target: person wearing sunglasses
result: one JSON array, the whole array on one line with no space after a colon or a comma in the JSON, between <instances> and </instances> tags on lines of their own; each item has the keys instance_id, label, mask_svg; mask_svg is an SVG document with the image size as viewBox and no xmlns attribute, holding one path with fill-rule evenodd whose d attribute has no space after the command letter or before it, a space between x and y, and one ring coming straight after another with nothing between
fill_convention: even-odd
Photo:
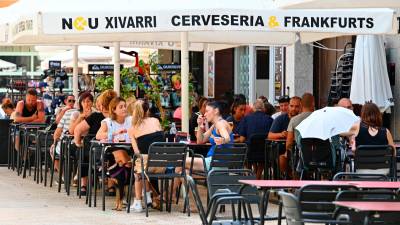
<instances>
[{"instance_id":1,"label":"person wearing sunglasses","mask_svg":"<svg viewBox=\"0 0 400 225\"><path fill-rule=\"evenodd\" d=\"M73 95L69 95L65 98L64 102L65 106L59 109L58 114L56 111L56 119L55 121L58 125L59 123L63 117L66 111L67 111L74 108L75 102L76 101L74 96Z\"/></svg>"}]
</instances>

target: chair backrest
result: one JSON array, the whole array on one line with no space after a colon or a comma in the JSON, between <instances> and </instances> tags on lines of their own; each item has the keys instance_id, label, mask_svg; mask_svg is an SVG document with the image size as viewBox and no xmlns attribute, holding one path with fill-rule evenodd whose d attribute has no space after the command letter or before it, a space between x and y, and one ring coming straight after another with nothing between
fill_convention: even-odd
<instances>
[{"instance_id":1,"label":"chair backrest","mask_svg":"<svg viewBox=\"0 0 400 225\"><path fill-rule=\"evenodd\" d=\"M148 151L147 172L149 168L160 167L164 167L183 168L181 173L185 174L185 169L186 151L187 147L186 144L181 143L161 142L156 142L151 144Z\"/></svg>"},{"instance_id":2,"label":"chair backrest","mask_svg":"<svg viewBox=\"0 0 400 225\"><path fill-rule=\"evenodd\" d=\"M304 223L302 222L303 220L301 212L301 206L300 206L298 198L294 195L290 193L279 191L278 193L282 200L283 208L284 213L286 218L286 224L289 225L303 225Z\"/></svg>"},{"instance_id":3,"label":"chair backrest","mask_svg":"<svg viewBox=\"0 0 400 225\"><path fill-rule=\"evenodd\" d=\"M216 167L220 168L235 169L243 169L247 154L247 145L243 143L237 144L236 143L224 148L215 148L214 154L211 161L210 166L210 170Z\"/></svg>"},{"instance_id":4,"label":"chair backrest","mask_svg":"<svg viewBox=\"0 0 400 225\"><path fill-rule=\"evenodd\" d=\"M341 172L334 175L333 180L347 180L370 181L389 181L389 177L383 174L369 174L351 173Z\"/></svg>"},{"instance_id":5,"label":"chair backrest","mask_svg":"<svg viewBox=\"0 0 400 225\"><path fill-rule=\"evenodd\" d=\"M388 190L346 190L338 193L336 197L335 201L365 201L372 202L370 201L384 202L399 201L399 196L395 192ZM339 207L335 210L334 217L336 218L342 215L348 215L351 219L351 224L360 225L364 224L364 220L367 215L368 217L368 212L356 212L352 210L345 207ZM388 224L389 221L392 221L389 213L389 215L382 214L378 219L381 222L377 224ZM377 218L372 218L370 219L374 220ZM375 224L377 223L372 222L371 224ZM398 224L397 222L393 224Z\"/></svg>"},{"instance_id":6,"label":"chair backrest","mask_svg":"<svg viewBox=\"0 0 400 225\"><path fill-rule=\"evenodd\" d=\"M206 225L208 224L206 214L201 200L200 195L195 182L191 176L187 175L186 177L189 187L192 191L193 196L198 210L199 211L199 215L201 219L202 223L202 225Z\"/></svg>"},{"instance_id":7,"label":"chair backrest","mask_svg":"<svg viewBox=\"0 0 400 225\"><path fill-rule=\"evenodd\" d=\"M207 187L209 196L212 197L218 189L228 189L232 192L239 193L240 189L243 185L239 180L255 180L256 178L252 171L247 169L229 169L225 170L221 169L216 169L209 171L207 178ZM257 188L249 186L245 186L242 191L242 195L249 199L251 202L259 200L257 193Z\"/></svg>"},{"instance_id":8,"label":"chair backrest","mask_svg":"<svg viewBox=\"0 0 400 225\"><path fill-rule=\"evenodd\" d=\"M335 202L336 201L399 201L399 197L396 192L389 190L343 190L345 191L341 191L337 194Z\"/></svg>"},{"instance_id":9,"label":"chair backrest","mask_svg":"<svg viewBox=\"0 0 400 225\"><path fill-rule=\"evenodd\" d=\"M333 160L331 146L329 140L323 140L315 138L301 138L301 158L303 162L305 169L320 168L333 168Z\"/></svg>"},{"instance_id":10,"label":"chair backrest","mask_svg":"<svg viewBox=\"0 0 400 225\"><path fill-rule=\"evenodd\" d=\"M357 147L355 152L354 161L355 171L362 169L389 169L389 175L392 176L394 175L394 151L392 146L388 145L361 145Z\"/></svg>"},{"instance_id":11,"label":"chair backrest","mask_svg":"<svg viewBox=\"0 0 400 225\"><path fill-rule=\"evenodd\" d=\"M266 150L265 145L266 134L264 133L258 133L251 135L249 138L249 142L247 156L247 161L251 163L252 162L264 162Z\"/></svg>"},{"instance_id":12,"label":"chair backrest","mask_svg":"<svg viewBox=\"0 0 400 225\"><path fill-rule=\"evenodd\" d=\"M308 219L319 219L323 220L328 219L332 219L333 214L335 209L335 205L332 202L336 199L336 195L343 190L349 190L358 189L354 186L350 185L305 185L300 189L298 194L299 202L302 208L303 218Z\"/></svg>"}]
</instances>

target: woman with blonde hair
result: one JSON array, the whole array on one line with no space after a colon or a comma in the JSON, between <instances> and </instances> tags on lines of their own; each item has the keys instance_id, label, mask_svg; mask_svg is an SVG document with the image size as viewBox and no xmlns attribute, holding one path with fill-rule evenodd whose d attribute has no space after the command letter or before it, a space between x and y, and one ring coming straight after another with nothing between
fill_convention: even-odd
<instances>
[{"instance_id":1,"label":"woman with blonde hair","mask_svg":"<svg viewBox=\"0 0 400 225\"><path fill-rule=\"evenodd\" d=\"M164 142L164 134L161 127L159 120L155 118L149 116L149 104L142 100L138 100L133 104L132 123L132 127L127 131L131 139L133 149L135 154L142 154L145 160L147 159L146 155L147 155L149 147L152 143L157 142ZM135 196L133 204L130 206L132 211L137 212L142 212L143 209L141 201L142 197L142 184L139 178L138 171L135 171ZM147 204L152 204L151 192L146 192ZM146 182L146 189L150 191L148 182ZM140 160L134 163L140 165Z\"/></svg>"}]
</instances>

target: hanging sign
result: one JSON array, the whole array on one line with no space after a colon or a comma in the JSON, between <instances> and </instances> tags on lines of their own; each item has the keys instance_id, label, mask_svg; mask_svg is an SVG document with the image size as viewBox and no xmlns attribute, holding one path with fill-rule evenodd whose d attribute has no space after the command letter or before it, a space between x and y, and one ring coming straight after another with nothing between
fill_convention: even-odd
<instances>
[{"instance_id":1,"label":"hanging sign","mask_svg":"<svg viewBox=\"0 0 400 225\"><path fill-rule=\"evenodd\" d=\"M174 70L181 70L181 65L179 64L159 64L158 63L157 68L159 71Z\"/></svg>"},{"instance_id":2,"label":"hanging sign","mask_svg":"<svg viewBox=\"0 0 400 225\"><path fill-rule=\"evenodd\" d=\"M112 64L89 64L88 67L88 71L95 72L113 72L114 70L114 65ZM123 65L121 63L120 68L121 69L123 69Z\"/></svg>"},{"instance_id":3,"label":"hanging sign","mask_svg":"<svg viewBox=\"0 0 400 225\"><path fill-rule=\"evenodd\" d=\"M61 69L61 61L51 60L49 62L49 69Z\"/></svg>"},{"instance_id":4,"label":"hanging sign","mask_svg":"<svg viewBox=\"0 0 400 225\"><path fill-rule=\"evenodd\" d=\"M43 34L67 34L90 33L150 32L202 31L279 31L302 32L322 32L337 33L378 34L395 32L393 24L394 20L394 11L390 9L380 9L321 9L315 10L309 9L299 10L266 10L224 9L174 10L155 11L115 12L89 12L74 13L42 12L43 26ZM30 26L23 24L20 29L25 29Z\"/></svg>"}]
</instances>

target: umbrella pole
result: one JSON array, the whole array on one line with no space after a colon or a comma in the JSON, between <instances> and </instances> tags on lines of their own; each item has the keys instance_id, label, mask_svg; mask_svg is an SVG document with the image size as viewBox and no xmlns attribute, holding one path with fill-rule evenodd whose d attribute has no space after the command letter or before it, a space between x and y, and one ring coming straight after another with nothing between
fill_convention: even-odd
<instances>
[{"instance_id":1,"label":"umbrella pole","mask_svg":"<svg viewBox=\"0 0 400 225\"><path fill-rule=\"evenodd\" d=\"M76 100L77 99L78 99L79 92L78 75L78 47L79 46L75 45L73 47L73 94Z\"/></svg>"},{"instance_id":2,"label":"umbrella pole","mask_svg":"<svg viewBox=\"0 0 400 225\"><path fill-rule=\"evenodd\" d=\"M182 131L185 132L189 132L189 62L188 41L188 33L186 32L181 32L181 71L182 93L182 99L181 103L182 111Z\"/></svg>"},{"instance_id":3,"label":"umbrella pole","mask_svg":"<svg viewBox=\"0 0 400 225\"><path fill-rule=\"evenodd\" d=\"M120 43L118 42L114 42L114 54L113 58L114 66L114 91L118 94L116 95L120 96Z\"/></svg>"}]
</instances>

